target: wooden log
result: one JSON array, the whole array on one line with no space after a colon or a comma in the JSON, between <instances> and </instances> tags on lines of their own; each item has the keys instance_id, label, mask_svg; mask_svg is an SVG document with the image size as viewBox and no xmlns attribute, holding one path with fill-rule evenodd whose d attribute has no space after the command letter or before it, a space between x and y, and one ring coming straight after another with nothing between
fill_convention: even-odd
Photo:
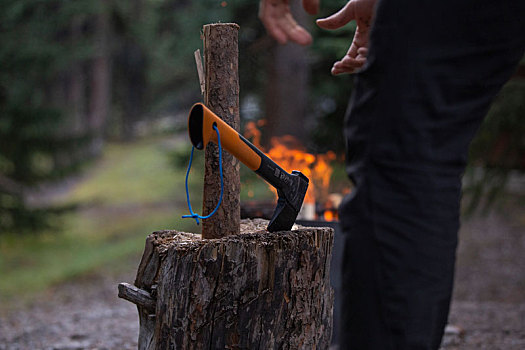
<instances>
[{"instance_id":1,"label":"wooden log","mask_svg":"<svg viewBox=\"0 0 525 350\"><path fill-rule=\"evenodd\" d=\"M307 228L299 226L296 230L272 233L266 232L267 220L242 220L241 234L217 239L203 239L198 235L173 231L154 232L147 238L146 247L137 275L136 286L150 294L156 301L154 315L143 306L138 306L140 319L139 349L329 349L332 329L333 290L330 286L330 264L333 240L333 228Z\"/></svg>"},{"instance_id":2,"label":"wooden log","mask_svg":"<svg viewBox=\"0 0 525 350\"><path fill-rule=\"evenodd\" d=\"M206 84L205 105L209 108L237 131L240 127L239 104L238 48L238 25L233 23L206 24L203 28L204 52ZM222 204L217 213L212 217L203 221L202 232L202 238L218 238L232 234L239 234L240 220L240 165L238 160L227 152L223 151L224 192ZM206 148L205 157L205 169L203 199L203 216L208 214L216 207L220 194L219 164L218 147L211 142Z\"/></svg>"}]
</instances>

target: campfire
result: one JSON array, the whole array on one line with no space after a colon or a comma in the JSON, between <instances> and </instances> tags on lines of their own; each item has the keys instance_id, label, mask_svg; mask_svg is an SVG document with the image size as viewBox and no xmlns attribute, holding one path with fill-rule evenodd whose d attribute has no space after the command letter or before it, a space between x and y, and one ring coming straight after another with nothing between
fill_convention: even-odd
<instances>
[{"instance_id":1,"label":"campfire","mask_svg":"<svg viewBox=\"0 0 525 350\"><path fill-rule=\"evenodd\" d=\"M297 219L303 220L338 221L338 214L337 209L345 193L331 193L330 182L333 171L331 163L336 160L336 153L331 151L315 155L307 152L305 148L296 137L289 135L271 138L269 150L261 146L261 132L259 128L265 122L248 122L245 127L244 136L248 139L257 147L263 151L286 171L299 170L310 179L309 187L305 197L302 209ZM272 209L274 204L256 203L247 203L242 209L246 217L265 216L271 215L264 207L269 205ZM275 202L277 199L276 191L273 186L268 186L275 195ZM349 192L348 188L343 192Z\"/></svg>"}]
</instances>

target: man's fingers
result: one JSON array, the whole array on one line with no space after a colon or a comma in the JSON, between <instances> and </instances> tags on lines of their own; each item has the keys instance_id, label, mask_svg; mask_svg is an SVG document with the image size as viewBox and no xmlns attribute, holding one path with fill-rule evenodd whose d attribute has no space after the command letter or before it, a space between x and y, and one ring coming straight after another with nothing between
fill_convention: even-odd
<instances>
[{"instance_id":1,"label":"man's fingers","mask_svg":"<svg viewBox=\"0 0 525 350\"><path fill-rule=\"evenodd\" d=\"M276 25L274 26L268 26L267 29L269 34L280 44L286 44L288 40L288 37L285 32L284 32Z\"/></svg>"},{"instance_id":2,"label":"man's fingers","mask_svg":"<svg viewBox=\"0 0 525 350\"><path fill-rule=\"evenodd\" d=\"M357 69L362 67L366 61L364 60L348 59L350 58L345 57L341 61L334 63L334 67L343 69L352 70Z\"/></svg>"},{"instance_id":3,"label":"man's fingers","mask_svg":"<svg viewBox=\"0 0 525 350\"><path fill-rule=\"evenodd\" d=\"M349 0L345 6L336 13L326 18L317 20L318 26L324 29L337 29L342 27L352 20L356 20L357 25L354 37L345 57L334 64L331 71L334 75L346 73L352 73L363 67L367 60L369 35L374 15L374 7L375 1L369 1Z\"/></svg>"},{"instance_id":4,"label":"man's fingers","mask_svg":"<svg viewBox=\"0 0 525 350\"><path fill-rule=\"evenodd\" d=\"M362 31L358 25L356 33L352 42L348 50L346 55L339 61L334 64L331 72L333 75L346 74L344 73L351 74L362 67L366 62L368 51L367 44L368 46L368 30Z\"/></svg>"},{"instance_id":5,"label":"man's fingers","mask_svg":"<svg viewBox=\"0 0 525 350\"><path fill-rule=\"evenodd\" d=\"M368 48L366 47L362 47L358 49L357 52L359 56L367 57L368 53Z\"/></svg>"},{"instance_id":6,"label":"man's fingers","mask_svg":"<svg viewBox=\"0 0 525 350\"><path fill-rule=\"evenodd\" d=\"M306 46L312 43L313 39L310 33L293 21L285 20L280 20L267 26L267 30L270 35L280 44L286 44L289 40L294 42L300 45Z\"/></svg>"},{"instance_id":7,"label":"man's fingers","mask_svg":"<svg viewBox=\"0 0 525 350\"><path fill-rule=\"evenodd\" d=\"M310 34L293 19L287 1L282 1L274 3L267 0L262 0L259 13L259 17L270 35L281 44L285 44L289 41L295 42L301 45L310 45L313 39Z\"/></svg>"},{"instance_id":8,"label":"man's fingers","mask_svg":"<svg viewBox=\"0 0 525 350\"><path fill-rule=\"evenodd\" d=\"M355 58L353 58L347 55L342 60L335 63L332 68L331 73L334 75L342 74L346 73L350 74L363 67L366 62L366 57L360 56L360 55Z\"/></svg>"},{"instance_id":9,"label":"man's fingers","mask_svg":"<svg viewBox=\"0 0 525 350\"><path fill-rule=\"evenodd\" d=\"M331 70L331 74L335 76L335 75L346 74L350 74L354 73L355 70L354 69L350 69L339 67L334 66Z\"/></svg>"},{"instance_id":10,"label":"man's fingers","mask_svg":"<svg viewBox=\"0 0 525 350\"><path fill-rule=\"evenodd\" d=\"M354 58L358 55L358 52L359 46L357 46L355 40L355 36L354 39L351 44L349 49L346 54L346 56L348 56Z\"/></svg>"},{"instance_id":11,"label":"man's fingers","mask_svg":"<svg viewBox=\"0 0 525 350\"><path fill-rule=\"evenodd\" d=\"M352 68L361 67L366 62L366 58L364 58L361 56L357 56L356 58L352 58L348 56L346 56L340 61L338 62L342 63L340 64L346 67L354 67Z\"/></svg>"},{"instance_id":12,"label":"man's fingers","mask_svg":"<svg viewBox=\"0 0 525 350\"><path fill-rule=\"evenodd\" d=\"M285 44L287 41L287 35L283 32L274 17L264 16L264 14L261 14L260 17L261 22L262 22L266 29L269 35L275 39L279 44Z\"/></svg>"},{"instance_id":13,"label":"man's fingers","mask_svg":"<svg viewBox=\"0 0 525 350\"><path fill-rule=\"evenodd\" d=\"M308 13L312 15L318 14L317 13L319 9L319 0L303 0L302 3L303 3L303 7L307 13Z\"/></svg>"},{"instance_id":14,"label":"man's fingers","mask_svg":"<svg viewBox=\"0 0 525 350\"><path fill-rule=\"evenodd\" d=\"M346 55L350 57L355 58L359 55L360 55L360 49L362 53L363 52L363 48L367 53L368 39L368 34L366 31L364 32L359 28L361 27L357 27L355 35L348 51ZM366 56L366 53L363 55Z\"/></svg>"},{"instance_id":15,"label":"man's fingers","mask_svg":"<svg viewBox=\"0 0 525 350\"><path fill-rule=\"evenodd\" d=\"M357 50L361 48L365 48L368 47L369 33L369 32L368 28L363 29L362 27L358 25L353 39L353 43L351 44L355 45L356 49L355 55L356 53L357 55Z\"/></svg>"},{"instance_id":16,"label":"man's fingers","mask_svg":"<svg viewBox=\"0 0 525 350\"><path fill-rule=\"evenodd\" d=\"M290 13L289 13L277 20L277 25L279 29L285 33L288 39L301 45L308 45L312 42L312 38L310 34L302 27L296 22Z\"/></svg>"},{"instance_id":17,"label":"man's fingers","mask_svg":"<svg viewBox=\"0 0 525 350\"><path fill-rule=\"evenodd\" d=\"M297 25L297 26L292 28L291 30L287 32L288 38L292 41L300 45L306 46L311 44L313 40L312 36L302 27Z\"/></svg>"},{"instance_id":18,"label":"man's fingers","mask_svg":"<svg viewBox=\"0 0 525 350\"><path fill-rule=\"evenodd\" d=\"M341 10L334 14L326 18L322 19L318 19L316 22L318 26L322 28L331 30L339 28L343 26L349 22L355 19L355 1L349 1Z\"/></svg>"}]
</instances>

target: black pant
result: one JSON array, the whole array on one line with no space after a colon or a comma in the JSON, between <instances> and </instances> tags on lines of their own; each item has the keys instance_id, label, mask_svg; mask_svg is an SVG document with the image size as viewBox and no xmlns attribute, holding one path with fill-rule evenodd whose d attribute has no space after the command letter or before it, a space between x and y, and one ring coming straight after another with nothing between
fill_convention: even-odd
<instances>
[{"instance_id":1,"label":"black pant","mask_svg":"<svg viewBox=\"0 0 525 350\"><path fill-rule=\"evenodd\" d=\"M525 0L380 0L372 33L368 61L364 70L357 75L356 86L345 122L345 134L347 145L348 173L356 188L339 209L345 242L344 247L340 349L364 350L369 349L438 349L447 320L452 290L461 192L461 179L466 163L468 146L496 94L511 75L524 52L525 42Z\"/></svg>"}]
</instances>

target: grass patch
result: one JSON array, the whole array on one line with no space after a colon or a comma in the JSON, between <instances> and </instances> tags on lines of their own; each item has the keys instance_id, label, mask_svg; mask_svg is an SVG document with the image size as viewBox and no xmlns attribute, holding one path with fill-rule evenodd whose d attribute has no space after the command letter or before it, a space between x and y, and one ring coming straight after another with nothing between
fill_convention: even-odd
<instances>
[{"instance_id":1,"label":"grass patch","mask_svg":"<svg viewBox=\"0 0 525 350\"><path fill-rule=\"evenodd\" d=\"M74 189L64 200L83 203L93 202L106 205L138 204L142 205L172 199L179 195L180 188L184 186L184 167L176 168L171 166L168 155L170 151L167 141L147 140L132 144L112 144L108 145L103 158L91 172L90 176L79 186Z\"/></svg>"},{"instance_id":2,"label":"grass patch","mask_svg":"<svg viewBox=\"0 0 525 350\"><path fill-rule=\"evenodd\" d=\"M56 283L62 282L92 270L114 264L132 254L139 254L143 249L146 235L157 229L172 228L182 229L179 220L174 220L173 210L171 208L163 210L143 211L134 219L128 219L94 232L88 232L89 225L75 229L71 227L61 233L45 233L37 237L24 237L20 238L9 236L3 239L1 251L2 257L0 291L0 295L8 298L34 292ZM85 220L72 216L70 225L75 225Z\"/></svg>"},{"instance_id":3,"label":"grass patch","mask_svg":"<svg viewBox=\"0 0 525 350\"><path fill-rule=\"evenodd\" d=\"M68 194L59 199L59 203L79 203L80 208L61 217L61 231L47 231L28 236L17 235L13 233L0 235L0 300L4 303L12 298L29 297L52 285L83 276L91 272L129 263L129 256L138 255L143 251L145 238L152 230L173 229L198 232L199 228L190 220L179 219L188 210L180 204L185 200L184 187L185 169L172 166L168 156L171 149L168 140L144 140L135 144L109 144L102 158ZM200 177L194 176L193 187Z\"/></svg>"}]
</instances>

